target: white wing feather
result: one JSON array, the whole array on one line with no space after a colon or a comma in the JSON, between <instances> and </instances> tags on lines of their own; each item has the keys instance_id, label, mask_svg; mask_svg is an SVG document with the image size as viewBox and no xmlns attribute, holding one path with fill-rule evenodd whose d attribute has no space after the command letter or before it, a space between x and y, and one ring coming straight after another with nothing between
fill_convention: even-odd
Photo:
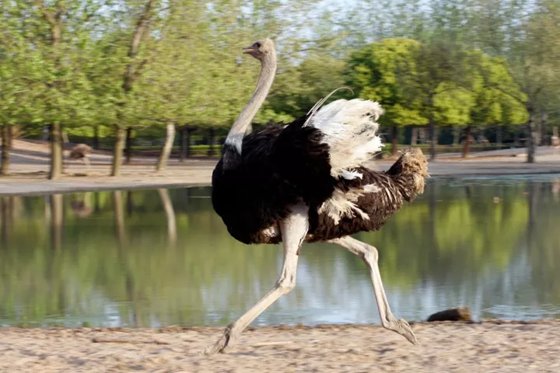
<instances>
[{"instance_id":1,"label":"white wing feather","mask_svg":"<svg viewBox=\"0 0 560 373\"><path fill-rule=\"evenodd\" d=\"M373 154L380 151L383 145L377 133L379 125L376 121L383 112L379 103L367 100L357 99L348 100L341 99L332 102L318 110L310 121L310 125L321 130L324 136L322 140L330 146L331 176L336 177L342 177L348 179L354 179L363 176L352 169L361 166L371 158Z\"/></svg>"}]
</instances>

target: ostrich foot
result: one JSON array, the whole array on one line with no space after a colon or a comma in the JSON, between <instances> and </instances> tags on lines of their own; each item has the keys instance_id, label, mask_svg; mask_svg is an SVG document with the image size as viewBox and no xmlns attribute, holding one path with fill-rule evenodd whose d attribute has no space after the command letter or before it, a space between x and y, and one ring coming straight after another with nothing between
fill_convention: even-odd
<instances>
[{"instance_id":1,"label":"ostrich foot","mask_svg":"<svg viewBox=\"0 0 560 373\"><path fill-rule=\"evenodd\" d=\"M401 335L408 340L411 344L418 344L418 341L412 329L407 321L403 319L390 319L392 320L387 320L383 322L383 326L387 329L391 330Z\"/></svg>"},{"instance_id":2,"label":"ostrich foot","mask_svg":"<svg viewBox=\"0 0 560 373\"><path fill-rule=\"evenodd\" d=\"M212 345L208 347L204 350L205 355L211 355L217 353L224 353L229 344L233 341L232 334L230 327L227 327L224 331L222 336Z\"/></svg>"}]
</instances>

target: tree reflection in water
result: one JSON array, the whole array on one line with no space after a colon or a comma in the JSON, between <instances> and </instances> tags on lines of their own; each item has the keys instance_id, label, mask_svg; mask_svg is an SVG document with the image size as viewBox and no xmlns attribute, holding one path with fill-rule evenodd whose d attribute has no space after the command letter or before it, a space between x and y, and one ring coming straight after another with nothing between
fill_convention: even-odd
<instances>
[{"instance_id":1,"label":"tree reflection in water","mask_svg":"<svg viewBox=\"0 0 560 373\"><path fill-rule=\"evenodd\" d=\"M280 248L268 246L246 246L231 239L222 223L212 210L208 188L78 193L40 197L0 197L0 325L127 325L131 326L188 325L220 325L232 320L268 289L261 287L275 280L281 260ZM419 320L440 309L462 305L471 306L476 317L502 317L522 319L560 316L560 278L555 265L560 259L559 177L543 177L538 180L527 178L491 179L432 179L423 197L405 208L379 232L361 233L359 237L380 249L380 265L395 312L408 319ZM305 246L302 251L297 289L259 317L259 324L343 322L377 322L366 268L360 260L335 246L315 244Z\"/></svg>"}]
</instances>

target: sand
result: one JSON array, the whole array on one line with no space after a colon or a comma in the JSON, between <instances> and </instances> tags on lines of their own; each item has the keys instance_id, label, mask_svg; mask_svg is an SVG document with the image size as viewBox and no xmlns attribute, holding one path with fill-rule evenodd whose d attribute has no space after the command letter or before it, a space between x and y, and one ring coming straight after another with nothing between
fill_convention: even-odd
<instances>
[{"instance_id":1,"label":"sand","mask_svg":"<svg viewBox=\"0 0 560 373\"><path fill-rule=\"evenodd\" d=\"M421 344L413 346L396 334L374 325L329 325L313 327L261 327L246 331L228 353L206 356L202 352L220 336L221 328L187 328L171 327L160 329L55 328L47 329L0 328L0 372L305 372L402 372L560 372L560 320L544 320L533 322L510 322L493 320L480 323L417 323L412 326ZM11 175L0 178L0 195L35 194L89 190L209 185L212 170L216 161L211 159L190 160L185 162L172 161L166 170L157 174L153 173L155 160L148 158L135 158L132 164L123 166L123 175L118 178L109 177L110 155L95 153L90 170L75 161L66 161L64 177L55 181L46 180L48 148L44 145L17 141L14 153ZM538 150L537 164L526 164L522 149L473 154L467 161L455 155L447 155L430 164L430 175L452 177L481 175L560 174L560 150L544 146ZM391 161L379 161L373 167L385 170Z\"/></svg>"},{"instance_id":2,"label":"sand","mask_svg":"<svg viewBox=\"0 0 560 373\"><path fill-rule=\"evenodd\" d=\"M0 372L7 372L292 372L560 372L560 321L550 321L516 322L493 321L478 323L418 323L412 326L421 344L412 345L399 336L378 326L350 325L331 325L312 327L263 327L246 331L237 344L226 353L207 356L203 354L204 348L217 338L222 330L213 328L117 329L29 329L7 328L0 329Z\"/></svg>"}]
</instances>

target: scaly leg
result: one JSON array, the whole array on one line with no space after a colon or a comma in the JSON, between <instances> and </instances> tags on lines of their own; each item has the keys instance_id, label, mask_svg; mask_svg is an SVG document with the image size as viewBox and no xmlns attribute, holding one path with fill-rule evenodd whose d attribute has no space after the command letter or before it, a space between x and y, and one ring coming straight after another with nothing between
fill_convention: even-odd
<instances>
[{"instance_id":1,"label":"scaly leg","mask_svg":"<svg viewBox=\"0 0 560 373\"><path fill-rule=\"evenodd\" d=\"M298 206L292 210L292 212L280 225L284 250L284 262L280 276L273 288L251 308L237 320L228 326L225 330L222 337L212 346L206 349L205 354L211 354L223 351L234 342L244 329L273 303L283 295L291 291L295 286L298 255L298 251L308 231L308 222L307 207L302 206Z\"/></svg>"},{"instance_id":2,"label":"scaly leg","mask_svg":"<svg viewBox=\"0 0 560 373\"><path fill-rule=\"evenodd\" d=\"M382 325L387 329L392 330L400 334L413 344L417 344L417 340L409 324L403 319L397 319L392 313L384 290L378 265L378 253L376 248L372 246L348 236L332 240L328 242L335 243L347 249L351 252L361 257L369 268L372 283Z\"/></svg>"}]
</instances>

